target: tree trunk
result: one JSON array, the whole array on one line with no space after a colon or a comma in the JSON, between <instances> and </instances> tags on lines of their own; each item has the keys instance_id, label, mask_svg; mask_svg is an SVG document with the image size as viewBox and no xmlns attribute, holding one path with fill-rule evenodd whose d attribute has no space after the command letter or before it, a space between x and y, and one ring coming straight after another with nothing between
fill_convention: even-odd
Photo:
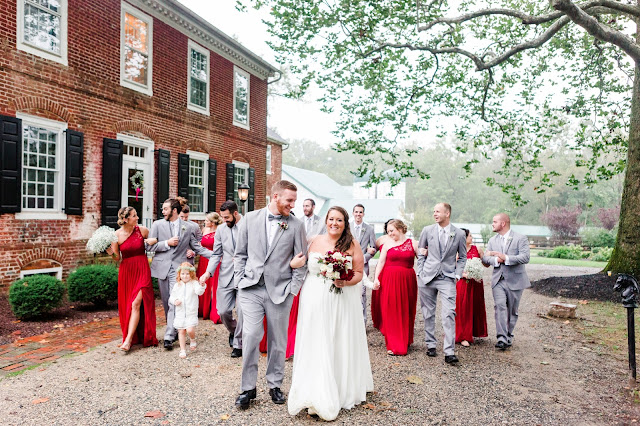
<instances>
[{"instance_id":1,"label":"tree trunk","mask_svg":"<svg viewBox=\"0 0 640 426\"><path fill-rule=\"evenodd\" d=\"M619 225L616 244L606 270L615 273L628 273L640 278L640 152L640 69L636 63L633 88L628 147L628 154L622 198Z\"/></svg>"}]
</instances>

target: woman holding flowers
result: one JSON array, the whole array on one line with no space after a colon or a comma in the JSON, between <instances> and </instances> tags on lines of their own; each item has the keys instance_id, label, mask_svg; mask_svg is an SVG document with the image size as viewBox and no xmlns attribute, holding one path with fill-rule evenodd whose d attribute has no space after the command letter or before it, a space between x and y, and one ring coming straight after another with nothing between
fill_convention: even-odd
<instances>
[{"instance_id":1,"label":"woman holding flowers","mask_svg":"<svg viewBox=\"0 0 640 426\"><path fill-rule=\"evenodd\" d=\"M366 400L366 393L374 390L365 329L362 318L361 283L364 266L364 257L358 241L353 238L348 225L349 215L342 207L330 207L325 220L327 232L312 239L308 254L308 273L300 293L292 380L288 403L289 414L294 415L306 408L310 415L317 415L325 420L334 420L342 408L349 409Z\"/></svg>"},{"instance_id":2,"label":"woman holding flowers","mask_svg":"<svg viewBox=\"0 0 640 426\"><path fill-rule=\"evenodd\" d=\"M401 220L395 219L388 222L387 229L389 240L384 245L375 272L374 288L379 287L380 297L380 331L384 335L388 355L406 355L409 347L413 342L415 320L417 300L417 278L414 268L417 246L417 242L406 237L407 227Z\"/></svg>"},{"instance_id":3,"label":"woman holding flowers","mask_svg":"<svg viewBox=\"0 0 640 426\"><path fill-rule=\"evenodd\" d=\"M473 238L469 230L462 228L466 235L467 261L462 277L457 283L456 288L456 331L455 342L459 343L463 346L468 346L473 343L473 337L488 337L482 275L484 268L481 261L483 253L473 244Z\"/></svg>"},{"instance_id":4,"label":"woman holding flowers","mask_svg":"<svg viewBox=\"0 0 640 426\"><path fill-rule=\"evenodd\" d=\"M132 207L122 207L118 213L118 223L120 227L116 232L117 239L107 251L116 261L122 259L119 269L118 282L118 308L123 340L120 349L126 352L130 349L132 344L141 343L145 346L157 346L156 329L155 302L150 269L145 250L145 242L152 245L158 241L146 239L150 231L146 228L138 225L138 216L136 210Z\"/></svg>"}]
</instances>

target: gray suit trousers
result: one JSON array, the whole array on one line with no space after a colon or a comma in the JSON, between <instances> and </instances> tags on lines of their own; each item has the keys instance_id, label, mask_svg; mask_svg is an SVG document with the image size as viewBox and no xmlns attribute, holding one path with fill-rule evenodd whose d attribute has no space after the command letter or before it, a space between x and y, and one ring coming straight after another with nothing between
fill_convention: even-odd
<instances>
[{"instance_id":1,"label":"gray suit trousers","mask_svg":"<svg viewBox=\"0 0 640 426\"><path fill-rule=\"evenodd\" d=\"M435 319L437 299L438 292L441 296L441 318L443 329L445 334L443 348L445 355L455 355L455 333L456 283L454 279L445 277L443 279L436 277L427 285L418 287L421 305L425 326L425 337L427 348L435 348L437 343L435 335Z\"/></svg>"},{"instance_id":2,"label":"gray suit trousers","mask_svg":"<svg viewBox=\"0 0 640 426\"><path fill-rule=\"evenodd\" d=\"M158 283L159 287L167 325L164 336L164 340L173 341L177 334L177 332L173 326L175 313L175 306L169 302L169 299L171 291L176 282L176 272L172 266L171 266L165 279L158 279Z\"/></svg>"},{"instance_id":3,"label":"gray suit trousers","mask_svg":"<svg viewBox=\"0 0 640 426\"><path fill-rule=\"evenodd\" d=\"M505 343L511 346L513 338L513 334L518 317L518 309L523 290L510 290L504 280L500 280L492 289L495 306L495 319L497 336L497 340Z\"/></svg>"},{"instance_id":4,"label":"gray suit trousers","mask_svg":"<svg viewBox=\"0 0 640 426\"><path fill-rule=\"evenodd\" d=\"M223 288L219 286L216 293L216 307L217 311L220 316L223 323L229 332L234 334L233 348L242 349L242 314L239 303L236 303L238 290L231 284L230 286ZM237 322L233 317L233 308L236 307L237 317L238 317Z\"/></svg>"},{"instance_id":5,"label":"gray suit trousers","mask_svg":"<svg viewBox=\"0 0 640 426\"><path fill-rule=\"evenodd\" d=\"M239 289L238 294L239 303L241 307L242 315L243 363L241 393L256 388L259 356L259 344L264 334L263 319L266 314L267 321L267 359L266 380L269 388L281 387L283 381L289 317L294 295L289 294L283 303L276 304L271 301L262 279L259 284L249 287Z\"/></svg>"}]
</instances>

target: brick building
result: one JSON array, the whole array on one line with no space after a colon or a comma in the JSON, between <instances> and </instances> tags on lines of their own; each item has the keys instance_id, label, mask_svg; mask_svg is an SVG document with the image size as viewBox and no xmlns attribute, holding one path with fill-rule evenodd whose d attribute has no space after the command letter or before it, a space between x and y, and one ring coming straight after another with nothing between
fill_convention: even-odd
<instances>
[{"instance_id":1,"label":"brick building","mask_svg":"<svg viewBox=\"0 0 640 426\"><path fill-rule=\"evenodd\" d=\"M237 186L246 181L252 188L246 208L251 209L266 205L268 184L280 178L282 139L267 138L267 84L278 70L174 0L0 0L0 217L0 289L6 290L12 281L37 271L65 277L71 269L88 261L85 242L100 224L114 225L119 207L133 204L146 227L160 215L160 205L165 198L182 195L189 199L192 219L201 220L208 211L216 210L225 199L237 196Z\"/></svg>"}]
</instances>

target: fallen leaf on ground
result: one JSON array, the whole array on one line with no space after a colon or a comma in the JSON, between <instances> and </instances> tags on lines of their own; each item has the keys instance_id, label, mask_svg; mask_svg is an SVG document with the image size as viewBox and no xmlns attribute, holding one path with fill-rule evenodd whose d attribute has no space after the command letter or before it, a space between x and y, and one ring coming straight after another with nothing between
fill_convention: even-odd
<instances>
[{"instance_id":1,"label":"fallen leaf on ground","mask_svg":"<svg viewBox=\"0 0 640 426\"><path fill-rule=\"evenodd\" d=\"M568 320L564 321L564 324L569 324L570 322L571 321Z\"/></svg>"},{"instance_id":2,"label":"fallen leaf on ground","mask_svg":"<svg viewBox=\"0 0 640 426\"><path fill-rule=\"evenodd\" d=\"M170 421L169 420L165 420L160 423L164 425L170 424Z\"/></svg>"},{"instance_id":3,"label":"fallen leaf on ground","mask_svg":"<svg viewBox=\"0 0 640 426\"><path fill-rule=\"evenodd\" d=\"M192 374L190 373L181 373L181 375L183 378L187 378L191 377Z\"/></svg>"},{"instance_id":4,"label":"fallen leaf on ground","mask_svg":"<svg viewBox=\"0 0 640 426\"><path fill-rule=\"evenodd\" d=\"M423 380L419 377L417 376L411 375L406 377L407 381L413 384L423 384Z\"/></svg>"},{"instance_id":5,"label":"fallen leaf on ground","mask_svg":"<svg viewBox=\"0 0 640 426\"><path fill-rule=\"evenodd\" d=\"M224 421L228 420L230 417L230 415L229 414L225 414L221 416L220 415L220 419Z\"/></svg>"},{"instance_id":6,"label":"fallen leaf on ground","mask_svg":"<svg viewBox=\"0 0 640 426\"><path fill-rule=\"evenodd\" d=\"M581 300L577 303L584 305L588 304L588 300Z\"/></svg>"},{"instance_id":7,"label":"fallen leaf on ground","mask_svg":"<svg viewBox=\"0 0 640 426\"><path fill-rule=\"evenodd\" d=\"M22 334L22 331L21 330L17 330L13 332L12 331L11 335L17 336Z\"/></svg>"},{"instance_id":8,"label":"fallen leaf on ground","mask_svg":"<svg viewBox=\"0 0 640 426\"><path fill-rule=\"evenodd\" d=\"M364 405L365 410L366 409L375 410L376 406L374 404L368 403Z\"/></svg>"},{"instance_id":9,"label":"fallen leaf on ground","mask_svg":"<svg viewBox=\"0 0 640 426\"><path fill-rule=\"evenodd\" d=\"M15 323L19 323L22 321L20 320L16 320L12 321L12 323L17 324Z\"/></svg>"},{"instance_id":10,"label":"fallen leaf on ground","mask_svg":"<svg viewBox=\"0 0 640 426\"><path fill-rule=\"evenodd\" d=\"M57 324L52 327L54 328L64 328L64 324Z\"/></svg>"},{"instance_id":11,"label":"fallen leaf on ground","mask_svg":"<svg viewBox=\"0 0 640 426\"><path fill-rule=\"evenodd\" d=\"M545 361L541 361L541 363L539 364L545 365L549 365L549 362Z\"/></svg>"},{"instance_id":12,"label":"fallen leaf on ground","mask_svg":"<svg viewBox=\"0 0 640 426\"><path fill-rule=\"evenodd\" d=\"M39 398L32 401L32 404L38 404L42 403L50 401L49 400L49 398Z\"/></svg>"},{"instance_id":13,"label":"fallen leaf on ground","mask_svg":"<svg viewBox=\"0 0 640 426\"><path fill-rule=\"evenodd\" d=\"M165 414L158 410L154 410L146 413L145 413L144 417L147 417L155 419L161 418L165 416Z\"/></svg>"}]
</instances>

